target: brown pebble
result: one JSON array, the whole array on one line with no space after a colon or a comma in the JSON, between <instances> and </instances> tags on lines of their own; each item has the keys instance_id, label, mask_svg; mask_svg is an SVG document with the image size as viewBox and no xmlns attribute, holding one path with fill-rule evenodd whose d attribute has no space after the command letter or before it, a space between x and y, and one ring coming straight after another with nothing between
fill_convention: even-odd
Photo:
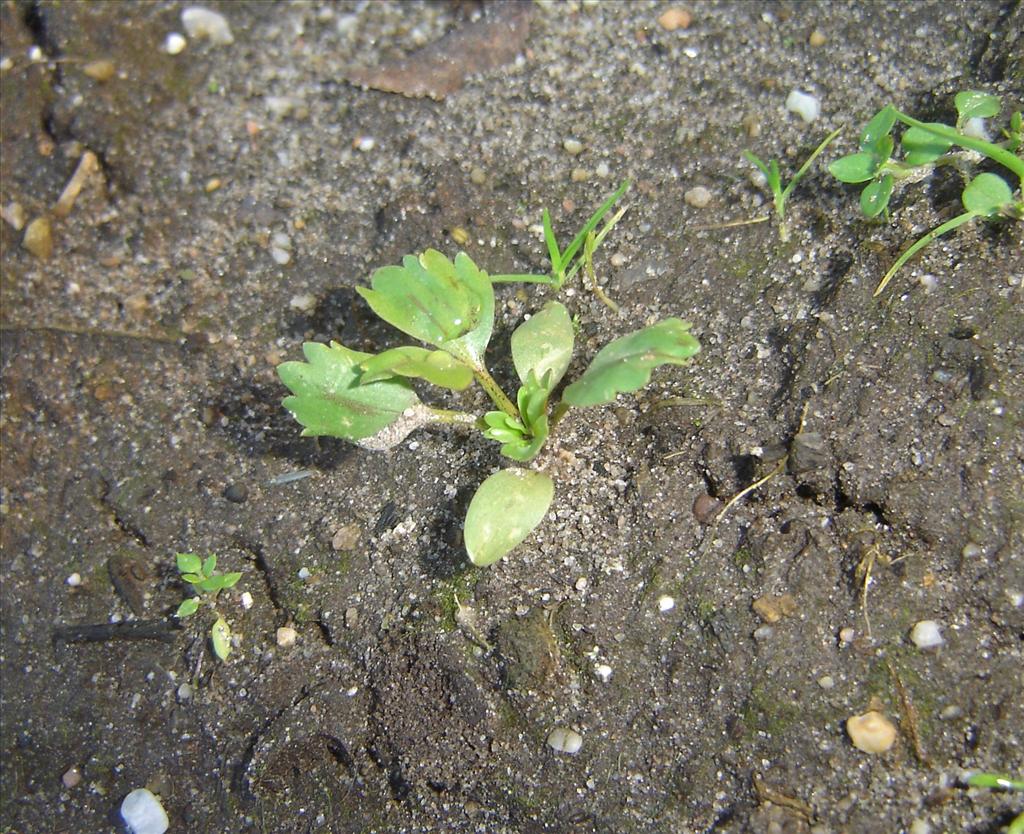
<instances>
[{"instance_id":1,"label":"brown pebble","mask_svg":"<svg viewBox=\"0 0 1024 834\"><path fill-rule=\"evenodd\" d=\"M721 501L707 494L702 494L695 499L693 506L693 513L698 522L705 525L711 523L716 515L719 511L722 505Z\"/></svg>"},{"instance_id":2,"label":"brown pebble","mask_svg":"<svg viewBox=\"0 0 1024 834\"><path fill-rule=\"evenodd\" d=\"M26 228L22 244L31 254L42 260L47 260L52 256L53 250L52 229L49 219L45 217L39 217L30 222Z\"/></svg>"},{"instance_id":3,"label":"brown pebble","mask_svg":"<svg viewBox=\"0 0 1024 834\"><path fill-rule=\"evenodd\" d=\"M62 782L65 787L70 789L75 787L81 783L82 777L80 770L77 766L71 766L62 776Z\"/></svg>"},{"instance_id":4,"label":"brown pebble","mask_svg":"<svg viewBox=\"0 0 1024 834\"><path fill-rule=\"evenodd\" d=\"M358 525L353 523L342 526L334 533L332 540L332 546L335 551L346 551L354 549L358 543L360 538L360 529Z\"/></svg>"},{"instance_id":5,"label":"brown pebble","mask_svg":"<svg viewBox=\"0 0 1024 834\"><path fill-rule=\"evenodd\" d=\"M82 68L85 75L101 83L106 82L113 78L116 72L116 68L113 62L109 60L96 60L88 63Z\"/></svg>"},{"instance_id":6,"label":"brown pebble","mask_svg":"<svg viewBox=\"0 0 1024 834\"><path fill-rule=\"evenodd\" d=\"M664 29L668 31L674 31L678 29L686 29L692 24L692 15L688 10L676 7L668 9L659 16L658 21L659 25Z\"/></svg>"},{"instance_id":7,"label":"brown pebble","mask_svg":"<svg viewBox=\"0 0 1024 834\"><path fill-rule=\"evenodd\" d=\"M818 29L814 29L810 34L808 40L809 45L816 48L824 45L827 41L827 36Z\"/></svg>"},{"instance_id":8,"label":"brown pebble","mask_svg":"<svg viewBox=\"0 0 1024 834\"><path fill-rule=\"evenodd\" d=\"M796 613L798 608L795 598L791 594L787 593L780 596L766 595L754 600L751 607L766 623L772 624L777 622L783 617L789 617Z\"/></svg>"}]
</instances>

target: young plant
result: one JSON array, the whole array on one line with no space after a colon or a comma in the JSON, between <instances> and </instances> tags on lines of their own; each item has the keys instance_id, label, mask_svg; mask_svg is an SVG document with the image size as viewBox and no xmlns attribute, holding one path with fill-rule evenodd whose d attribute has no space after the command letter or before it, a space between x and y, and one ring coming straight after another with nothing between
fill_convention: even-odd
<instances>
[{"instance_id":1,"label":"young plant","mask_svg":"<svg viewBox=\"0 0 1024 834\"><path fill-rule=\"evenodd\" d=\"M229 625L215 607L215 601L220 591L234 586L241 577L241 573L235 572L224 574L216 572L217 557L211 554L205 560L193 553L177 553L176 558L177 567L182 579L191 586L195 595L186 598L177 609L176 616L182 620L193 615L199 610L201 602L205 601L210 607L216 617L210 633L213 650L219 659L226 662L231 650L231 633Z\"/></svg>"},{"instance_id":2,"label":"young plant","mask_svg":"<svg viewBox=\"0 0 1024 834\"><path fill-rule=\"evenodd\" d=\"M853 184L866 183L860 197L861 213L870 218L886 212L895 185L901 180L920 180L942 165L956 165L969 177L969 167L986 158L1002 166L1017 177L1015 189L999 174L985 172L968 179L961 198L965 211L932 230L908 247L883 277L873 295L879 295L902 266L921 249L938 237L974 220L1024 219L1024 201L1020 192L1024 177L1024 160L1017 153L1024 141L1024 125L1020 111L1013 113L1001 143L977 137L977 130L967 129L982 119L997 116L1001 106L999 98L983 92L963 91L954 96L958 117L954 126L921 122L887 105L871 119L861 134L859 150L829 164L829 171L840 181ZM903 158L896 159L897 142L892 132L898 122L907 127L899 140Z\"/></svg>"},{"instance_id":3,"label":"young plant","mask_svg":"<svg viewBox=\"0 0 1024 834\"><path fill-rule=\"evenodd\" d=\"M576 334L566 306L552 300L515 330L511 337L511 358L521 384L514 398L507 396L489 372L483 359L495 323L492 279L463 252L452 261L432 248L418 256L406 255L401 266L386 266L373 272L370 287L357 289L380 318L431 348L404 345L372 356L337 344L305 343L305 362L284 362L277 368L280 378L293 394L282 402L304 428L303 435L340 437L374 449L392 448L418 427L434 423L476 427L487 439L500 443L502 455L523 464L534 459L569 408L611 403L619 393L634 391L646 385L654 368L666 364L686 364L701 348L686 322L670 318L610 342L596 355L586 371L562 391L557 405L550 402L571 361ZM497 561L527 537L543 519L554 497L554 484L547 472L513 467L493 474L484 481L471 501L465 522L464 541L470 560L481 567ZM458 392L477 382L496 408L479 415L433 407L422 402L408 380L415 378Z\"/></svg>"},{"instance_id":4,"label":"young plant","mask_svg":"<svg viewBox=\"0 0 1024 834\"><path fill-rule=\"evenodd\" d=\"M987 772L978 772L970 775L966 780L966 785L970 787L980 787L998 790L1008 790L1024 792L1024 779L1016 778L1000 774ZM1005 834L1024 834L1024 812L1020 812L1010 823Z\"/></svg>"},{"instance_id":5,"label":"young plant","mask_svg":"<svg viewBox=\"0 0 1024 834\"><path fill-rule=\"evenodd\" d=\"M775 211L779 226L779 234L782 242L787 242L789 238L789 231L785 216L786 202L791 192L806 173L815 160L837 136L842 128L838 128L825 138L806 160L786 186L782 186L781 175L777 161L771 159L767 164L750 151L744 151L745 158L757 167L766 178L767 184L773 195Z\"/></svg>"}]
</instances>

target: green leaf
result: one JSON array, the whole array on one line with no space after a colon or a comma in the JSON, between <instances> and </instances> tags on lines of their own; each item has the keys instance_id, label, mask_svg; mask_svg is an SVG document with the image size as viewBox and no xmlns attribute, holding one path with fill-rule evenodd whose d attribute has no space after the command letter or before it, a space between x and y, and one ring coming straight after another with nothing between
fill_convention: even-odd
<instances>
[{"instance_id":1,"label":"green leaf","mask_svg":"<svg viewBox=\"0 0 1024 834\"><path fill-rule=\"evenodd\" d=\"M444 351L433 351L413 346L406 346L385 351L363 362L360 367L362 372L358 382L363 385L397 376L413 378L421 378L432 384L458 391L467 388L473 381L473 372L471 368Z\"/></svg>"},{"instance_id":2,"label":"green leaf","mask_svg":"<svg viewBox=\"0 0 1024 834\"><path fill-rule=\"evenodd\" d=\"M550 370L549 390L555 386L565 373L570 363L574 344L574 332L570 316L565 306L556 301L551 301L515 330L511 338L511 350L515 367L521 381L525 383L531 371L541 380Z\"/></svg>"},{"instance_id":3,"label":"green leaf","mask_svg":"<svg viewBox=\"0 0 1024 834\"><path fill-rule=\"evenodd\" d=\"M471 501L465 521L464 539L467 552L472 563L478 566L487 566L499 560L520 543L540 524L546 514L554 495L553 480L547 474L519 468L502 470L491 475L483 482Z\"/></svg>"},{"instance_id":4,"label":"green leaf","mask_svg":"<svg viewBox=\"0 0 1024 834\"><path fill-rule=\"evenodd\" d=\"M214 593L224 589L232 587L241 578L241 573L233 572L233 573L217 575L208 577L198 584L198 587L205 592L210 593Z\"/></svg>"},{"instance_id":5,"label":"green leaf","mask_svg":"<svg viewBox=\"0 0 1024 834\"><path fill-rule=\"evenodd\" d=\"M962 203L968 211L979 213L987 217L995 216L1003 207L1012 202L1013 198L1010 186L998 175L991 173L981 173L967 185L962 194Z\"/></svg>"},{"instance_id":6,"label":"green leaf","mask_svg":"<svg viewBox=\"0 0 1024 834\"><path fill-rule=\"evenodd\" d=\"M492 333L494 312L493 288L488 278L465 253L459 253L454 263L437 250L428 249L417 258L411 255L404 257L402 266L387 266L374 271L371 280L372 288L356 288L378 316L406 334L439 348L475 367L483 364L484 351Z\"/></svg>"},{"instance_id":7,"label":"green leaf","mask_svg":"<svg viewBox=\"0 0 1024 834\"><path fill-rule=\"evenodd\" d=\"M647 384L653 369L664 364L685 364L701 350L697 339L689 333L690 323L671 318L615 340L607 345L599 352L583 375L564 390L563 401L574 406L590 406L612 402L619 393L634 391Z\"/></svg>"},{"instance_id":8,"label":"green leaf","mask_svg":"<svg viewBox=\"0 0 1024 834\"><path fill-rule=\"evenodd\" d=\"M889 135L896 120L896 110L890 104L874 115L865 127L860 136L860 150L870 152L880 156L883 160L888 158L891 153L892 146L890 144L887 151L882 140Z\"/></svg>"},{"instance_id":9,"label":"green leaf","mask_svg":"<svg viewBox=\"0 0 1024 834\"><path fill-rule=\"evenodd\" d=\"M525 384L521 386L517 394L517 406L524 424L529 432L532 427L545 413L548 399L553 385L551 381L553 375L551 368L545 372L542 378L538 380L536 372L532 370L527 374Z\"/></svg>"},{"instance_id":10,"label":"green leaf","mask_svg":"<svg viewBox=\"0 0 1024 834\"><path fill-rule=\"evenodd\" d=\"M201 573L208 577L212 575L216 567L217 561L216 555L212 554L203 561Z\"/></svg>"},{"instance_id":11,"label":"green leaf","mask_svg":"<svg viewBox=\"0 0 1024 834\"><path fill-rule=\"evenodd\" d=\"M769 176L769 170L767 165L758 157L749 150L745 150L743 154L746 159L757 167L766 178L766 180Z\"/></svg>"},{"instance_id":12,"label":"green leaf","mask_svg":"<svg viewBox=\"0 0 1024 834\"><path fill-rule=\"evenodd\" d=\"M860 197L861 210L866 217L875 217L886 209L893 189L894 179L891 174L886 174L881 177L872 181L863 190Z\"/></svg>"},{"instance_id":13,"label":"green leaf","mask_svg":"<svg viewBox=\"0 0 1024 834\"><path fill-rule=\"evenodd\" d=\"M193 597L185 599L179 606L175 614L176 617L183 619L192 616L198 610L200 602L198 598Z\"/></svg>"},{"instance_id":14,"label":"green leaf","mask_svg":"<svg viewBox=\"0 0 1024 834\"><path fill-rule=\"evenodd\" d=\"M489 411L482 417L487 428L482 431L485 438L505 444L526 442L528 432L524 424L519 420L514 418L502 411Z\"/></svg>"},{"instance_id":15,"label":"green leaf","mask_svg":"<svg viewBox=\"0 0 1024 834\"><path fill-rule=\"evenodd\" d=\"M531 434L512 439L508 442L503 444L500 451L504 456L523 463L528 462L536 456L546 441L549 433L548 419L545 414L536 421Z\"/></svg>"},{"instance_id":16,"label":"green leaf","mask_svg":"<svg viewBox=\"0 0 1024 834\"><path fill-rule=\"evenodd\" d=\"M947 152L953 144L951 140L944 138L922 128L912 126L905 131L900 139L905 155L904 159L905 163L911 166L918 166L930 164ZM948 130L947 126L937 123L930 123L937 127L942 127Z\"/></svg>"},{"instance_id":17,"label":"green leaf","mask_svg":"<svg viewBox=\"0 0 1024 834\"><path fill-rule=\"evenodd\" d=\"M231 650L231 632L228 623L220 616L211 629L211 639L214 652L219 659L226 662Z\"/></svg>"},{"instance_id":18,"label":"green leaf","mask_svg":"<svg viewBox=\"0 0 1024 834\"><path fill-rule=\"evenodd\" d=\"M176 559L177 567L180 573L197 573L201 571L202 561L198 555L191 553L176 553Z\"/></svg>"},{"instance_id":19,"label":"green leaf","mask_svg":"<svg viewBox=\"0 0 1024 834\"><path fill-rule=\"evenodd\" d=\"M847 183L860 183L872 180L882 164L874 153L866 151L862 151L857 153L845 156L832 162L828 167L829 172L839 181Z\"/></svg>"},{"instance_id":20,"label":"green leaf","mask_svg":"<svg viewBox=\"0 0 1024 834\"><path fill-rule=\"evenodd\" d=\"M955 96L955 104L958 114L958 124L972 118L988 118L996 116L1000 109L1000 99L996 96L987 93L976 91L962 91Z\"/></svg>"},{"instance_id":21,"label":"green leaf","mask_svg":"<svg viewBox=\"0 0 1024 834\"><path fill-rule=\"evenodd\" d=\"M294 395L283 399L283 404L304 427L303 436L327 435L353 440L371 437L397 420L405 410L418 403L419 399L406 381L391 379L364 385L359 384L360 366L370 355L346 348L334 342L329 346L309 341L302 346L307 362L285 362L278 366L278 375Z\"/></svg>"},{"instance_id":22,"label":"green leaf","mask_svg":"<svg viewBox=\"0 0 1024 834\"><path fill-rule=\"evenodd\" d=\"M185 582L196 585L204 581L207 578L201 574L193 573L187 573L180 576Z\"/></svg>"}]
</instances>

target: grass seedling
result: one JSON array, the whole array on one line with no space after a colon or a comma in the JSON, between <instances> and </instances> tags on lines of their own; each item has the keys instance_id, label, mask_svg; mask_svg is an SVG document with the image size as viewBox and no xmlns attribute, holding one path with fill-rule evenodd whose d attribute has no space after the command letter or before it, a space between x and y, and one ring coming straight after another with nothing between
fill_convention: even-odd
<instances>
[{"instance_id":1,"label":"grass seedling","mask_svg":"<svg viewBox=\"0 0 1024 834\"><path fill-rule=\"evenodd\" d=\"M1017 154L1024 141L1024 126L1020 110L1012 114L1002 142L995 142L978 137L976 127L982 119L997 116L1001 106L999 98L983 92L963 91L954 96L958 117L955 125L921 122L888 105L876 114L861 133L859 151L830 163L829 170L840 181L853 184L866 183L860 197L861 212L870 219L886 211L897 182L921 180L941 165L956 165L967 180L960 199L965 211L940 225L920 238L904 251L883 277L874 293L877 297L907 261L936 238L974 220L1024 219L1024 198L1020 195L1024 176L1024 160ZM999 174L986 172L970 177L971 167L986 158L1002 166L1017 177L1016 190ZM892 133L898 122L907 127L899 140L903 159L896 158L898 144Z\"/></svg>"},{"instance_id":2,"label":"grass seedling","mask_svg":"<svg viewBox=\"0 0 1024 834\"><path fill-rule=\"evenodd\" d=\"M475 427L486 439L498 442L503 456L524 464L534 459L569 408L611 404L618 394L637 390L647 384L654 368L666 364L687 364L701 348L688 323L672 317L612 341L598 352L585 372L562 390L557 404L550 403L571 361L576 333L567 308L553 300L518 327L511 336L511 359L521 384L514 399L502 391L483 361L494 325L493 280L463 252L452 261L435 249L405 257L401 266L386 266L373 272L370 287L357 288L379 318L435 350L409 345L373 355L355 351L338 344L305 343L305 362L286 362L278 367L279 376L293 394L282 402L304 428L302 434L338 436L375 450L394 447L416 428L434 423ZM526 538L543 519L554 497L554 480L538 469L508 468L486 478L471 501L464 526L464 542L471 561L480 567L497 561ZM438 408L423 403L408 380L416 378L458 392L477 382L496 407L480 415ZM593 220L580 242L590 256L597 237L590 239L597 222ZM563 268L567 262L569 249L559 254Z\"/></svg>"},{"instance_id":3,"label":"grass seedling","mask_svg":"<svg viewBox=\"0 0 1024 834\"><path fill-rule=\"evenodd\" d=\"M594 245L590 256L625 213L625 207L619 209L598 232L597 227L614 206L626 193L630 185L628 179L620 185L591 216L578 233L564 250L560 249L553 229L549 212L545 208L542 213L543 232L551 264L551 272L545 275L531 274L499 274L489 276L491 283L521 282L526 283L541 283L549 285L558 290L579 271L584 264L584 259L581 251L584 247L589 235L594 234Z\"/></svg>"},{"instance_id":4,"label":"grass seedling","mask_svg":"<svg viewBox=\"0 0 1024 834\"><path fill-rule=\"evenodd\" d=\"M222 574L216 571L217 556L211 554L205 560L193 553L177 553L176 558L177 567L183 581L191 587L195 595L184 599L176 611L177 618L183 619L193 616L199 609L202 602L206 602L213 612L216 618L210 632L211 641L214 652L219 659L226 662L231 650L231 630L225 619L216 608L215 603L220 591L234 586L241 577L241 573L237 572Z\"/></svg>"},{"instance_id":5,"label":"grass seedling","mask_svg":"<svg viewBox=\"0 0 1024 834\"><path fill-rule=\"evenodd\" d=\"M1010 777L1005 775L987 772L978 772L970 775L965 781L967 786L1011 791L1024 792L1024 779ZM1024 834L1024 812L1020 812L1011 822L1006 830L1006 834Z\"/></svg>"},{"instance_id":6,"label":"grass seedling","mask_svg":"<svg viewBox=\"0 0 1024 834\"><path fill-rule=\"evenodd\" d=\"M766 178L767 184L773 195L774 206L779 228L780 241L789 242L789 231L785 215L787 200L790 194L809 169L815 160L837 136L842 128L838 128L823 140L802 165L787 185L783 187L779 166L776 160L770 160L767 164L750 151L744 151L745 158L757 167Z\"/></svg>"}]
</instances>

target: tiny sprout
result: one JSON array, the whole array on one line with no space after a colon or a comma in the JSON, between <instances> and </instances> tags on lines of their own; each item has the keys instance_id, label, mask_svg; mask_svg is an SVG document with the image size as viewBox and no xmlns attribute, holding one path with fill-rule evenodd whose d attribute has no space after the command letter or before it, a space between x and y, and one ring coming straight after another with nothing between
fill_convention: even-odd
<instances>
[{"instance_id":1,"label":"tiny sprout","mask_svg":"<svg viewBox=\"0 0 1024 834\"><path fill-rule=\"evenodd\" d=\"M214 652L219 659L226 662L231 650L231 631L229 625L215 607L215 600L220 591L234 586L242 576L240 572L222 574L216 572L217 557L212 554L205 559L191 553L177 553L176 564L182 580L191 586L196 595L188 597L182 601L174 615L181 619L192 617L199 609L202 601L206 601L213 611L217 618L211 629L210 635Z\"/></svg>"}]
</instances>

